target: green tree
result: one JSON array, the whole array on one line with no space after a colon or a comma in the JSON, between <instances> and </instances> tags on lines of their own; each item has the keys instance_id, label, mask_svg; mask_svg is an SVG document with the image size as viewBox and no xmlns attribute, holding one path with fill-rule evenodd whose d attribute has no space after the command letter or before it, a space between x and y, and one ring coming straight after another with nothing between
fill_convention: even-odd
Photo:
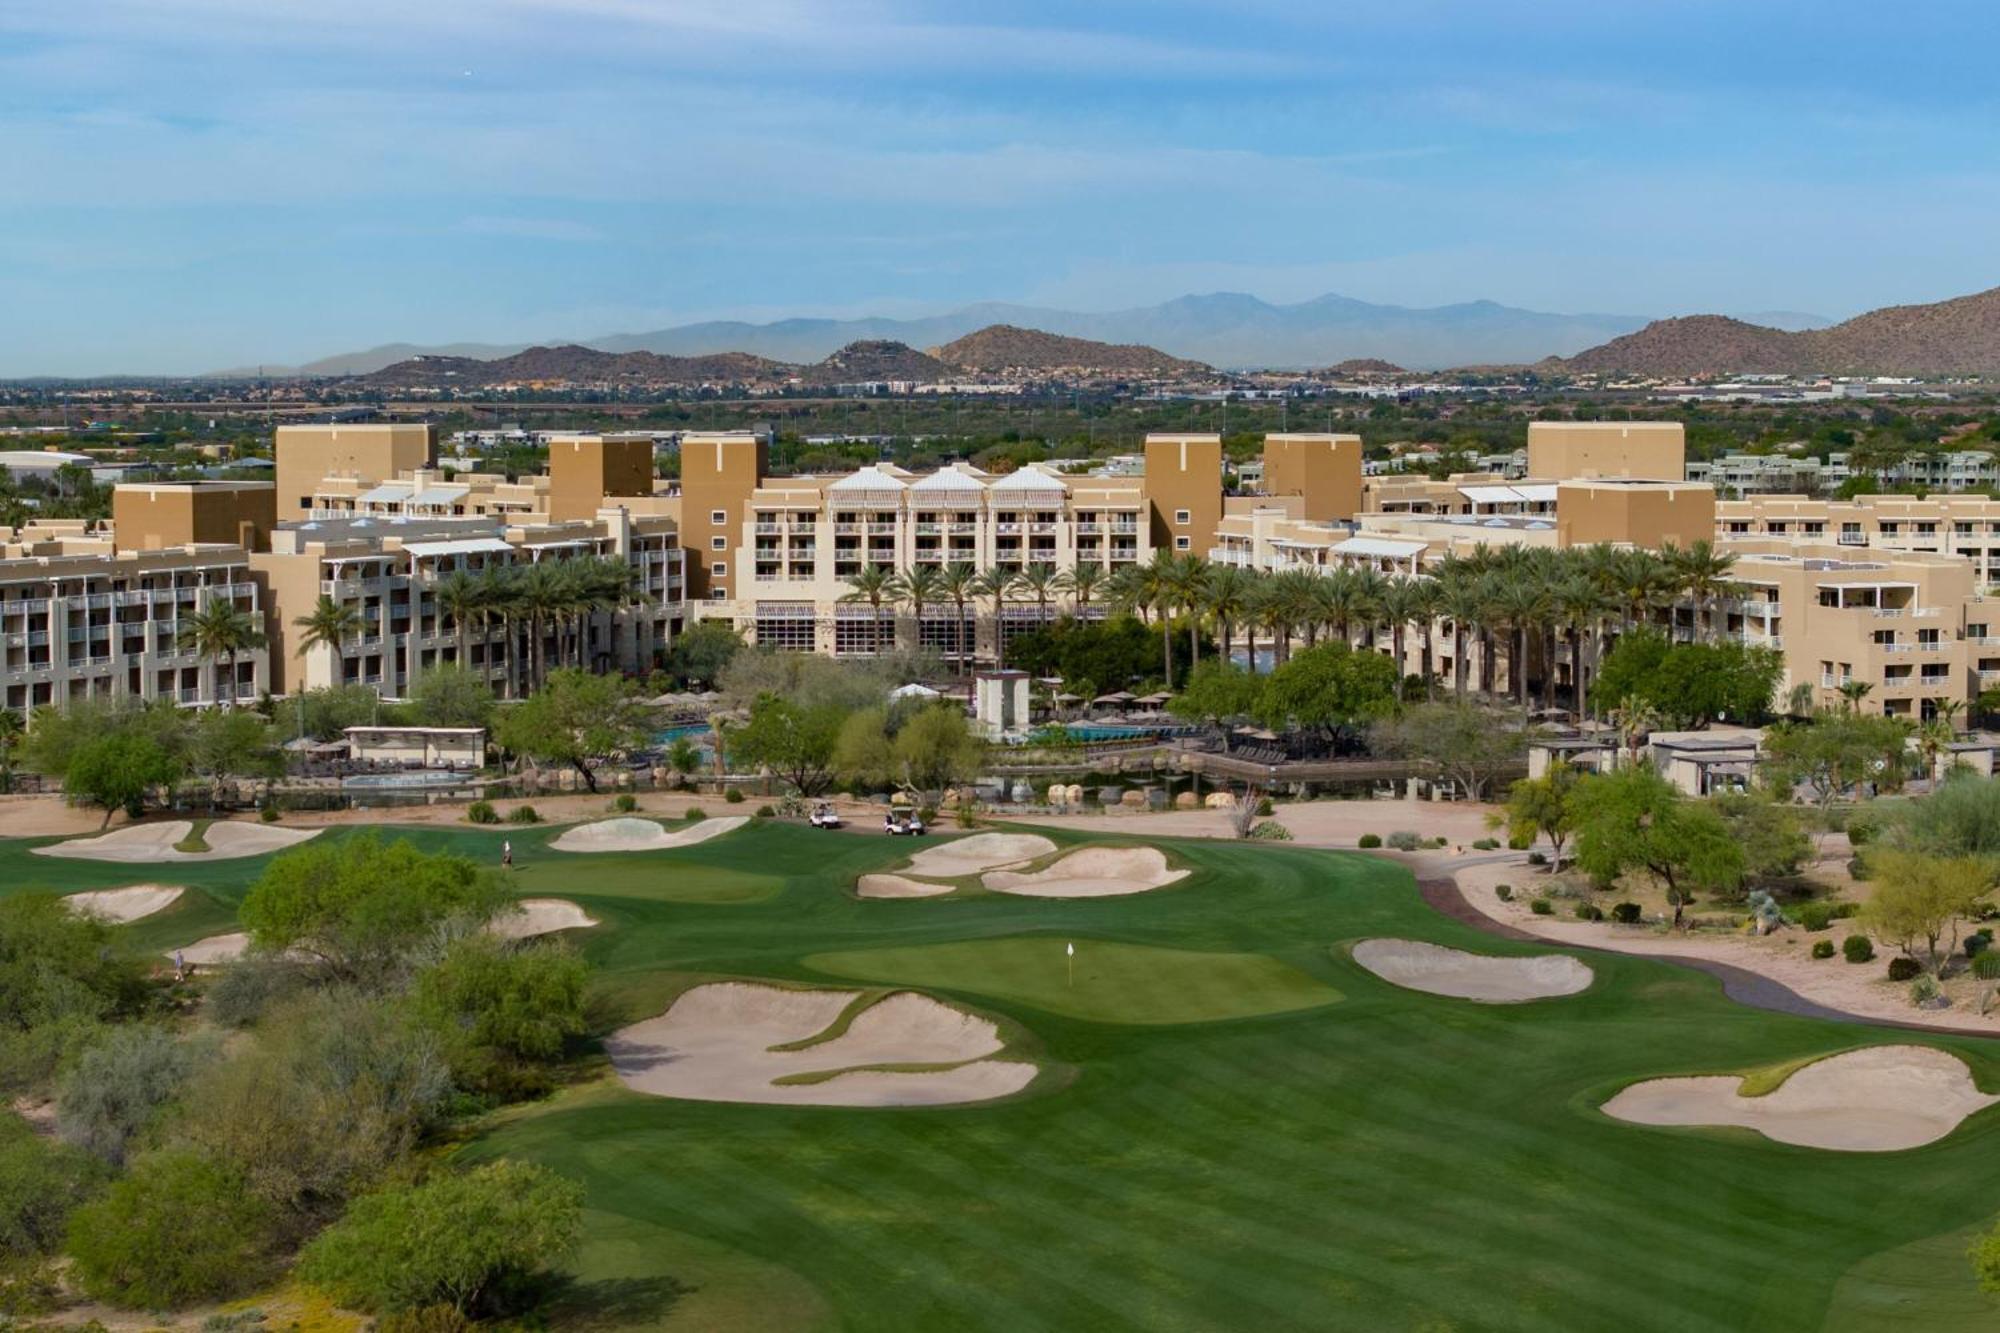
<instances>
[{"instance_id":1,"label":"green tree","mask_svg":"<svg viewBox=\"0 0 2000 1333\"><path fill-rule=\"evenodd\" d=\"M1624 636L1601 664L1595 687L1600 698L1642 700L1679 724L1700 728L1721 717L1751 723L1769 715L1774 690L1783 670L1783 656L1772 650L1735 643L1670 644L1659 631L1648 628Z\"/></svg>"},{"instance_id":2,"label":"green tree","mask_svg":"<svg viewBox=\"0 0 2000 1333\"><path fill-rule=\"evenodd\" d=\"M62 1246L67 1220L76 1207L94 1195L113 1174L108 1165L80 1150L41 1138L20 1116L0 1116L0 1259L50 1255Z\"/></svg>"},{"instance_id":3,"label":"green tree","mask_svg":"<svg viewBox=\"0 0 2000 1333\"><path fill-rule=\"evenodd\" d=\"M1228 748L1230 721L1257 714L1265 684L1264 680L1230 664L1225 658L1202 663L1187 678L1182 691L1168 702L1167 709L1172 715L1189 721L1206 722L1221 731L1225 753Z\"/></svg>"},{"instance_id":4,"label":"green tree","mask_svg":"<svg viewBox=\"0 0 2000 1333\"><path fill-rule=\"evenodd\" d=\"M585 1031L584 999L588 968L579 958L559 948L540 946L514 947L485 935L472 935L454 941L440 960L417 975L410 999L412 1010L437 1040L455 1080L462 1088L509 1097L543 1090L549 1084L543 1067L561 1056L568 1041Z\"/></svg>"},{"instance_id":5,"label":"green tree","mask_svg":"<svg viewBox=\"0 0 2000 1333\"><path fill-rule=\"evenodd\" d=\"M360 635L364 623L359 609L350 602L337 602L329 595L322 593L311 611L294 619L293 625L299 632L294 653L302 660L313 648L326 647L332 650L336 660L335 681L340 678L338 660L347 642Z\"/></svg>"},{"instance_id":6,"label":"green tree","mask_svg":"<svg viewBox=\"0 0 2000 1333\"><path fill-rule=\"evenodd\" d=\"M1975 916L1995 884L1995 863L1984 856L1943 857L1892 848L1874 848L1867 856L1872 890L1861 919L1874 935L1914 958L1917 941L1923 940L1931 968L1936 969L1950 953L1958 921Z\"/></svg>"},{"instance_id":7,"label":"green tree","mask_svg":"<svg viewBox=\"0 0 2000 1333\"><path fill-rule=\"evenodd\" d=\"M1273 729L1294 728L1327 729L1380 717L1393 709L1400 680L1396 666L1381 654L1354 650L1344 643L1335 642L1320 645L1297 654L1275 668L1262 686L1257 708L1258 719Z\"/></svg>"},{"instance_id":8,"label":"green tree","mask_svg":"<svg viewBox=\"0 0 2000 1333\"><path fill-rule=\"evenodd\" d=\"M381 699L374 689L365 685L353 684L300 691L274 710L273 719L281 739L288 741L302 736L324 742L340 740L348 727L370 725L385 712Z\"/></svg>"},{"instance_id":9,"label":"green tree","mask_svg":"<svg viewBox=\"0 0 2000 1333\"><path fill-rule=\"evenodd\" d=\"M834 777L836 744L847 711L837 705L802 706L788 698L766 694L752 706L748 722L736 734L734 743L736 759L741 763L764 768L777 775L803 797L817 797L825 791Z\"/></svg>"},{"instance_id":10,"label":"green tree","mask_svg":"<svg viewBox=\"0 0 2000 1333\"><path fill-rule=\"evenodd\" d=\"M65 794L70 801L100 807L104 812L103 825L108 825L111 814L122 809L135 816L142 812L149 796L175 782L183 772L182 762L151 736L133 732L119 732L83 744L71 757L63 778Z\"/></svg>"},{"instance_id":11,"label":"green tree","mask_svg":"<svg viewBox=\"0 0 2000 1333\"><path fill-rule=\"evenodd\" d=\"M1884 831L1885 838L1901 848L1941 857L1982 856L2000 858L2000 779L1969 773L1953 773L1925 798L1900 804Z\"/></svg>"},{"instance_id":12,"label":"green tree","mask_svg":"<svg viewBox=\"0 0 2000 1333\"><path fill-rule=\"evenodd\" d=\"M70 1218L67 1247L85 1291L102 1300L134 1309L171 1309L253 1287L265 1274L269 1253L269 1208L245 1187L242 1176L229 1166L177 1149L144 1156L102 1196L78 1208Z\"/></svg>"},{"instance_id":13,"label":"green tree","mask_svg":"<svg viewBox=\"0 0 2000 1333\"><path fill-rule=\"evenodd\" d=\"M1553 760L1540 778L1518 780L1510 786L1504 813L1494 821L1507 827L1511 845L1518 849L1527 849L1539 837L1546 837L1552 846L1551 873L1561 868L1564 847L1573 827L1569 798L1580 776L1567 762Z\"/></svg>"},{"instance_id":14,"label":"green tree","mask_svg":"<svg viewBox=\"0 0 2000 1333\"><path fill-rule=\"evenodd\" d=\"M1744 792L1717 794L1710 803L1727 825L1732 838L1744 851L1746 881L1781 881L1796 876L1814 849L1795 808L1772 797L1767 791L1753 790Z\"/></svg>"},{"instance_id":15,"label":"green tree","mask_svg":"<svg viewBox=\"0 0 2000 1333\"><path fill-rule=\"evenodd\" d=\"M1993 1228L1979 1236L1970 1248L1968 1254L1974 1273L1982 1290L1989 1293L2000 1294L2000 1223Z\"/></svg>"},{"instance_id":16,"label":"green tree","mask_svg":"<svg viewBox=\"0 0 2000 1333\"><path fill-rule=\"evenodd\" d=\"M275 744L271 725L255 711L220 709L207 711L197 716L189 727L186 760L189 772L208 783L210 812L218 809L224 784L231 778L275 778L283 772L283 759Z\"/></svg>"},{"instance_id":17,"label":"green tree","mask_svg":"<svg viewBox=\"0 0 2000 1333\"><path fill-rule=\"evenodd\" d=\"M178 633L178 646L184 651L190 651L212 664L218 661L227 663L227 685L216 690L217 699L226 707L233 707L238 696L236 661L240 653L264 646L266 638L258 616L240 608L231 600L210 596L194 613L183 620Z\"/></svg>"},{"instance_id":18,"label":"green tree","mask_svg":"<svg viewBox=\"0 0 2000 1333\"><path fill-rule=\"evenodd\" d=\"M744 646L741 635L730 622L716 619L704 619L694 623L672 642L666 654L665 669L683 688L697 685L712 686L721 679L724 670Z\"/></svg>"},{"instance_id":19,"label":"green tree","mask_svg":"<svg viewBox=\"0 0 2000 1333\"><path fill-rule=\"evenodd\" d=\"M142 1013L150 998L143 963L124 948L114 928L96 917L71 912L59 897L46 893L26 892L0 898L0 1092L18 1092L43 1087L57 1068L99 1035L101 1023Z\"/></svg>"},{"instance_id":20,"label":"green tree","mask_svg":"<svg viewBox=\"0 0 2000 1333\"><path fill-rule=\"evenodd\" d=\"M246 895L239 914L255 948L275 954L293 950L319 960L337 975L351 978L380 975L445 922L456 919L476 924L487 922L508 898L499 880L460 855L422 852L404 839L389 844L366 832L337 840L317 839L275 857Z\"/></svg>"},{"instance_id":21,"label":"green tree","mask_svg":"<svg viewBox=\"0 0 2000 1333\"><path fill-rule=\"evenodd\" d=\"M408 714L416 724L432 727L490 727L497 703L492 689L481 676L458 664L444 664L420 670L409 688Z\"/></svg>"},{"instance_id":22,"label":"green tree","mask_svg":"<svg viewBox=\"0 0 2000 1333\"><path fill-rule=\"evenodd\" d=\"M196 1069L213 1053L208 1043L178 1040L168 1029L153 1025L124 1025L108 1029L101 1040L84 1051L60 1082L57 1126L64 1141L118 1166Z\"/></svg>"},{"instance_id":23,"label":"green tree","mask_svg":"<svg viewBox=\"0 0 2000 1333\"><path fill-rule=\"evenodd\" d=\"M1719 814L1705 804L1689 800L1648 765L1625 767L1613 773L1582 778L1570 796L1571 816L1575 831L1575 863L1604 884L1632 870L1647 872L1663 885L1679 926L1694 890L1734 891L1742 884L1745 857Z\"/></svg>"},{"instance_id":24,"label":"green tree","mask_svg":"<svg viewBox=\"0 0 2000 1333\"><path fill-rule=\"evenodd\" d=\"M1399 716L1378 721L1370 731L1370 748L1377 753L1411 760L1437 780L1449 780L1468 800L1481 801L1490 781L1521 762L1528 736L1493 710L1454 699L1408 706Z\"/></svg>"},{"instance_id":25,"label":"green tree","mask_svg":"<svg viewBox=\"0 0 2000 1333\"><path fill-rule=\"evenodd\" d=\"M541 689L500 713L495 729L497 741L509 751L541 763L570 766L579 773L592 793L598 788L589 760L647 747L652 741L656 722L651 711L624 681L608 676L599 676L577 669L559 669L551 673Z\"/></svg>"},{"instance_id":26,"label":"green tree","mask_svg":"<svg viewBox=\"0 0 2000 1333\"><path fill-rule=\"evenodd\" d=\"M494 1312L488 1298L572 1255L582 1226L583 1188L537 1165L501 1160L460 1172L443 1173L422 1184L392 1188L357 1200L348 1214L309 1244L298 1265L301 1278L330 1292L341 1303L381 1314L447 1304L467 1315Z\"/></svg>"},{"instance_id":27,"label":"green tree","mask_svg":"<svg viewBox=\"0 0 2000 1333\"><path fill-rule=\"evenodd\" d=\"M946 790L970 781L978 772L985 755L985 744L972 734L963 713L956 707L932 704L901 715L900 726L891 727L896 718L886 707L851 714L842 726L836 746L836 767L851 779L863 782L888 783L913 793L924 805L937 806Z\"/></svg>"},{"instance_id":28,"label":"green tree","mask_svg":"<svg viewBox=\"0 0 2000 1333\"><path fill-rule=\"evenodd\" d=\"M1803 785L1814 798L1822 831L1829 829L1832 804L1842 795L1872 782L1886 788L1900 785L1910 725L1905 720L1826 709L1807 722L1782 721L1766 729L1763 740L1765 776L1772 785L1783 792Z\"/></svg>"}]
</instances>

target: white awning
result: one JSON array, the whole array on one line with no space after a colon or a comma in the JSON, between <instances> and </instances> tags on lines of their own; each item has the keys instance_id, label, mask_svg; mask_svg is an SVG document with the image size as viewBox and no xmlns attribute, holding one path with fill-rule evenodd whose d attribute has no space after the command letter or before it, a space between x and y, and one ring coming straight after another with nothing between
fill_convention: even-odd
<instances>
[{"instance_id":1,"label":"white awning","mask_svg":"<svg viewBox=\"0 0 2000 1333\"><path fill-rule=\"evenodd\" d=\"M419 492L410 497L410 504L431 506L450 504L463 499L469 494L470 487L453 485L432 487Z\"/></svg>"},{"instance_id":2,"label":"white awning","mask_svg":"<svg viewBox=\"0 0 2000 1333\"><path fill-rule=\"evenodd\" d=\"M385 483L375 487L357 497L359 503L388 503L406 500L411 494L412 489L408 484L394 483Z\"/></svg>"},{"instance_id":3,"label":"white awning","mask_svg":"<svg viewBox=\"0 0 2000 1333\"><path fill-rule=\"evenodd\" d=\"M1511 488L1524 500L1533 503L1554 503L1558 497L1558 487L1556 483L1530 483L1517 485Z\"/></svg>"},{"instance_id":4,"label":"white awning","mask_svg":"<svg viewBox=\"0 0 2000 1333\"><path fill-rule=\"evenodd\" d=\"M415 558L428 558L440 556L488 553L498 554L511 552L514 548L507 542L497 538L484 537L478 538L406 543L402 549Z\"/></svg>"},{"instance_id":5,"label":"white awning","mask_svg":"<svg viewBox=\"0 0 2000 1333\"><path fill-rule=\"evenodd\" d=\"M1335 554L1403 559L1416 555L1425 549L1427 543L1420 541L1357 536L1343 540L1330 548Z\"/></svg>"},{"instance_id":6,"label":"white awning","mask_svg":"<svg viewBox=\"0 0 2000 1333\"><path fill-rule=\"evenodd\" d=\"M1480 504L1520 502L1526 498L1514 487L1507 485L1490 484L1462 486L1457 488L1460 494L1474 503Z\"/></svg>"}]
</instances>

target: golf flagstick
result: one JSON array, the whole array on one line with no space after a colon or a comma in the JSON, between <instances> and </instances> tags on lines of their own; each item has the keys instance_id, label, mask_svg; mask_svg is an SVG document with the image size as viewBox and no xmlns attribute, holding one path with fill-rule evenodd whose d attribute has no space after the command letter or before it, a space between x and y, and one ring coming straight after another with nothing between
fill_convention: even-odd
<instances>
[{"instance_id":1,"label":"golf flagstick","mask_svg":"<svg viewBox=\"0 0 2000 1333\"><path fill-rule=\"evenodd\" d=\"M1068 973L1068 986L1073 989L1074 975L1074 959L1075 951L1073 942L1066 943L1066 950Z\"/></svg>"}]
</instances>

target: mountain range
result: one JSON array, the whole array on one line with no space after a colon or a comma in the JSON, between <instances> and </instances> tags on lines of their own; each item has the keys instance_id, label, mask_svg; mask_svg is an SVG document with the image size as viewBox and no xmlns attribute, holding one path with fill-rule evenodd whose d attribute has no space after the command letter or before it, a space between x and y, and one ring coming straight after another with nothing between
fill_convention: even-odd
<instances>
[{"instance_id":1,"label":"mountain range","mask_svg":"<svg viewBox=\"0 0 2000 1333\"><path fill-rule=\"evenodd\" d=\"M788 319L767 323L709 321L645 332L553 340L552 345L581 345L598 351L696 357L734 351L792 364L814 363L855 342L898 342L913 348L941 347L992 325L1002 325L1117 345L1141 345L1166 350L1171 356L1228 368L1310 368L1356 358L1378 358L1415 368L1527 362L1571 354L1644 327L1646 317L1614 314L1551 314L1482 301L1424 308L1376 304L1331 294L1295 304L1274 304L1239 292L1183 296L1161 304L1097 314L1003 303L978 303L933 316L916 318ZM290 367L240 368L217 375L331 376L365 375L416 356L451 356L490 360L515 355L532 345L463 343L435 346L395 343Z\"/></svg>"}]
</instances>

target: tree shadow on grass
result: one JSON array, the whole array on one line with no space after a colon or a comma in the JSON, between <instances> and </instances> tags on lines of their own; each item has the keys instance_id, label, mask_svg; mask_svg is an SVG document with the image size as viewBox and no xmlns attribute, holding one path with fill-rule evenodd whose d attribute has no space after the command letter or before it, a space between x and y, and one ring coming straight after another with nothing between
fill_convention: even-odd
<instances>
[{"instance_id":1,"label":"tree shadow on grass","mask_svg":"<svg viewBox=\"0 0 2000 1333\"><path fill-rule=\"evenodd\" d=\"M603 1331L657 1323L667 1317L681 1300L693 1294L699 1289L667 1274L649 1277L607 1278L588 1282L569 1280L552 1292L543 1309L553 1328Z\"/></svg>"}]
</instances>

